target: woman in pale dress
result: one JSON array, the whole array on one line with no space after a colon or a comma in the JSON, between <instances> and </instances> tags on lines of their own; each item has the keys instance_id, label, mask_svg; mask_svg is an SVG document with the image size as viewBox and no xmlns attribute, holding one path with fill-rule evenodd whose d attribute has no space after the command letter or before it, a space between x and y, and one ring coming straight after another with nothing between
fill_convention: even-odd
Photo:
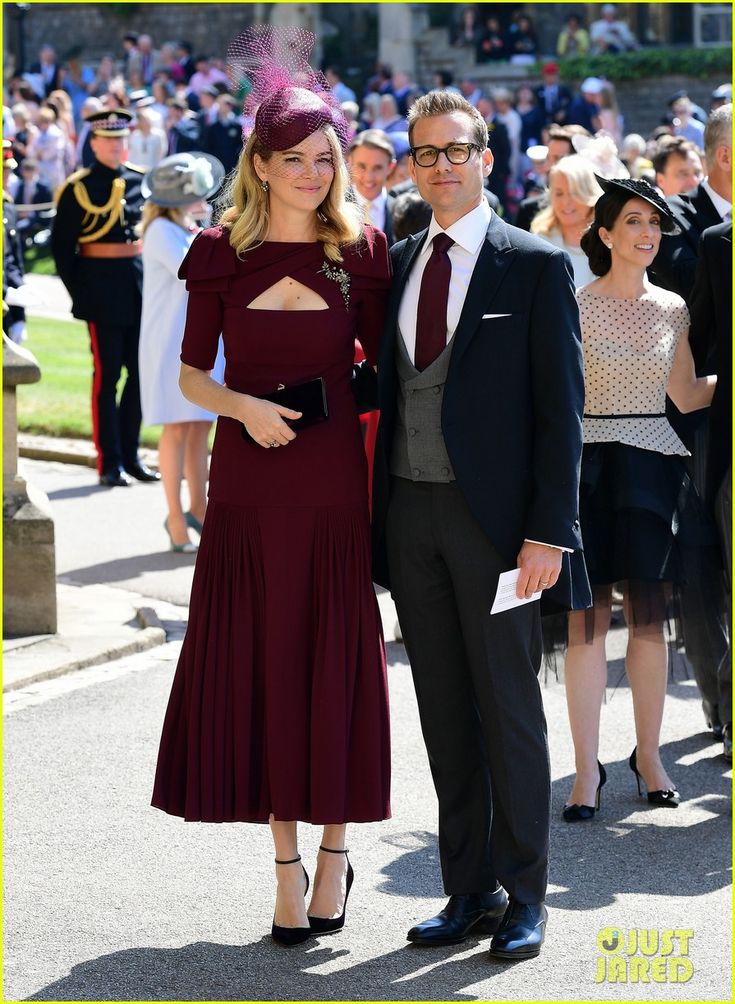
<instances>
[{"instance_id":1,"label":"woman in pale dress","mask_svg":"<svg viewBox=\"0 0 735 1004\"><path fill-rule=\"evenodd\" d=\"M145 176L142 190L147 199L142 218L144 281L139 354L140 385L143 420L148 425L163 424L159 444L159 465L169 512L164 524L173 552L193 553L198 546L189 538L189 529L201 532L206 507L207 441L214 415L185 399L178 388L179 356L185 321L187 296L185 286L178 278L178 270L199 229L195 221L208 215L207 198L218 191L225 169L216 158L199 152L174 155L163 160ZM188 482L189 508L186 512L181 501L182 478ZM223 360L220 354L211 375L222 382Z\"/></svg>"},{"instance_id":2,"label":"woman in pale dress","mask_svg":"<svg viewBox=\"0 0 735 1004\"><path fill-rule=\"evenodd\" d=\"M681 458L688 452L665 417L666 394L683 413L710 405L716 377L697 378L688 340L689 314L682 298L649 282L646 273L665 233L679 232L669 206L646 181L629 179L607 180L597 176L604 193L596 205L593 224L581 240L596 279L578 292L585 364L584 442L580 488L580 524L594 604L590 610L569 613L565 682L577 774L562 817L568 822L593 819L607 775L598 758L600 713L607 681L605 641L610 622L612 585L623 582L624 610L629 633L625 665L633 699L636 745L628 761L639 789L646 788L648 804L675 808L681 799L661 760L659 747L667 680L667 652L664 629L671 590L697 567L684 549L702 545L702 525L695 492Z\"/></svg>"},{"instance_id":3,"label":"woman in pale dress","mask_svg":"<svg viewBox=\"0 0 735 1004\"><path fill-rule=\"evenodd\" d=\"M136 112L136 128L130 136L129 149L129 158L131 163L144 168L153 168L166 156L168 143L165 131L156 125L157 117L147 108L142 108Z\"/></svg>"},{"instance_id":4,"label":"woman in pale dress","mask_svg":"<svg viewBox=\"0 0 735 1004\"><path fill-rule=\"evenodd\" d=\"M590 163L577 153L563 158L551 168L548 174L548 205L534 217L530 230L568 253L572 262L576 288L585 285L594 279L587 257L580 247L581 238L592 221L595 205L602 192L596 180L594 170Z\"/></svg>"}]
</instances>

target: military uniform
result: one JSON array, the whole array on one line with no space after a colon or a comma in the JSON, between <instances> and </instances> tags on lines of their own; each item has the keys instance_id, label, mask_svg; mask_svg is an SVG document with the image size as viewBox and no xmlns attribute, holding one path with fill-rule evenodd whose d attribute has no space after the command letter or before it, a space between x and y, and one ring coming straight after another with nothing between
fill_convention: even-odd
<instances>
[{"instance_id":1,"label":"military uniform","mask_svg":"<svg viewBox=\"0 0 735 1004\"><path fill-rule=\"evenodd\" d=\"M52 232L51 244L57 270L72 299L74 316L88 323L93 363L92 413L94 442L98 453L98 470L102 484L119 485L130 483L123 471L139 480L158 480L139 462L138 453L141 412L138 373L138 346L142 301L142 243L134 230L140 220L144 199L141 186L145 170L126 163L113 170L96 160L91 167L72 174L57 193L57 210ZM128 112L99 112L87 119L95 136L127 136L130 116ZM123 366L128 374L118 402L117 390Z\"/></svg>"}]
</instances>

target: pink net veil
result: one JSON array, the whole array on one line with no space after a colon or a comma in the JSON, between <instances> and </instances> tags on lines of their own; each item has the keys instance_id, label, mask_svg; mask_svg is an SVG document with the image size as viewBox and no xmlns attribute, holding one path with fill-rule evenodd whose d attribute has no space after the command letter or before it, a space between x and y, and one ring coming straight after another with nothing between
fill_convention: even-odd
<instances>
[{"instance_id":1,"label":"pink net veil","mask_svg":"<svg viewBox=\"0 0 735 1004\"><path fill-rule=\"evenodd\" d=\"M313 132L327 124L332 125L343 148L348 142L348 124L323 74L310 66L309 59L315 40L313 33L304 28L255 25L248 28L235 38L228 47L227 62L233 86L238 91L248 90L244 103L244 113L247 119L254 120L254 128L260 142L269 150L285 149L297 144Z\"/></svg>"}]
</instances>

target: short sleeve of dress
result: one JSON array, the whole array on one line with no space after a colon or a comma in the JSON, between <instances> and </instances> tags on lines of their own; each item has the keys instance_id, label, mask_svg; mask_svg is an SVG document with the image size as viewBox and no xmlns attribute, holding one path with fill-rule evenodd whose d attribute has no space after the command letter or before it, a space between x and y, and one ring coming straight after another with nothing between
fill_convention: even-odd
<instances>
[{"instance_id":1,"label":"short sleeve of dress","mask_svg":"<svg viewBox=\"0 0 735 1004\"><path fill-rule=\"evenodd\" d=\"M681 336L687 332L690 326L690 316L688 308L684 300L680 300L675 309L674 314L674 326L677 342Z\"/></svg>"},{"instance_id":2,"label":"short sleeve of dress","mask_svg":"<svg viewBox=\"0 0 735 1004\"><path fill-rule=\"evenodd\" d=\"M356 312L356 335L370 364L375 366L384 328L386 309L391 276L391 267L386 237L382 232L370 226L364 226L364 239L344 251L344 267L349 271L351 278L351 294Z\"/></svg>"},{"instance_id":3,"label":"short sleeve of dress","mask_svg":"<svg viewBox=\"0 0 735 1004\"><path fill-rule=\"evenodd\" d=\"M227 233L220 226L201 232L192 244L178 272L179 278L184 279L189 293L184 334L180 358L182 362L195 368L208 371L212 369L216 359L223 318L223 307L222 294L226 292L236 272L236 255L229 242Z\"/></svg>"}]
</instances>

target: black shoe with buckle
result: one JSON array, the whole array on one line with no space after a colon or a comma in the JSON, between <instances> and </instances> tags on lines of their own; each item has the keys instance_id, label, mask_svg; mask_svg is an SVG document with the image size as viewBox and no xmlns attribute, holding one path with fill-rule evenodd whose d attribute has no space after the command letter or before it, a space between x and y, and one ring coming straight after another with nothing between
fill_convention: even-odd
<instances>
[{"instance_id":1,"label":"black shoe with buckle","mask_svg":"<svg viewBox=\"0 0 735 1004\"><path fill-rule=\"evenodd\" d=\"M122 468L117 467L108 469L101 474L99 480L100 485L109 487L124 486L131 486L132 480Z\"/></svg>"},{"instance_id":2,"label":"black shoe with buckle","mask_svg":"<svg viewBox=\"0 0 735 1004\"><path fill-rule=\"evenodd\" d=\"M137 461L131 464L125 465L125 471L133 478L142 482L156 482L160 480L160 474L139 461Z\"/></svg>"},{"instance_id":3,"label":"black shoe with buckle","mask_svg":"<svg viewBox=\"0 0 735 1004\"><path fill-rule=\"evenodd\" d=\"M452 895L444 909L436 916L411 928L406 939L417 945L447 945L461 943L474 930L478 933L491 934L498 928L504 915L508 900L504 889L499 886L493 893Z\"/></svg>"},{"instance_id":4,"label":"black shoe with buckle","mask_svg":"<svg viewBox=\"0 0 735 1004\"><path fill-rule=\"evenodd\" d=\"M511 898L506 913L498 930L492 940L489 953L493 958L512 960L522 960L538 956L545 937L545 927L548 915L544 903L527 904L519 903Z\"/></svg>"}]
</instances>

